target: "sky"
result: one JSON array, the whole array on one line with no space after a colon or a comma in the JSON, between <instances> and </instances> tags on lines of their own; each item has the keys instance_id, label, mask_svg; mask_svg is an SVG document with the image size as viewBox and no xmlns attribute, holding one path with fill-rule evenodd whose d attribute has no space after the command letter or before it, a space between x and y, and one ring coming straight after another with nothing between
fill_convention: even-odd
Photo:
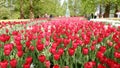
<instances>
[{"instance_id":1,"label":"sky","mask_svg":"<svg viewBox=\"0 0 120 68\"><path fill-rule=\"evenodd\" d=\"M61 6L62 6L65 0L60 0Z\"/></svg>"}]
</instances>

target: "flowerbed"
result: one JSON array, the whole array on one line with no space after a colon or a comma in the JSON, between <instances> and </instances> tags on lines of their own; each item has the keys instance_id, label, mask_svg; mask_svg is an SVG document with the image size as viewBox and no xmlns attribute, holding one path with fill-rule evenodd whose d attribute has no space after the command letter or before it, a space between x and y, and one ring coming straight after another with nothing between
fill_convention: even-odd
<instances>
[{"instance_id":1,"label":"flowerbed","mask_svg":"<svg viewBox=\"0 0 120 68\"><path fill-rule=\"evenodd\" d=\"M50 68L120 68L120 27L113 27L110 25L106 25L102 23L96 22L97 23L90 22L83 20L78 19L80 18L63 18L65 19L54 20L43 23L41 23L37 22L37 23L31 26L25 27L21 30L15 30L11 32L9 29L0 35L0 67L3 68Z\"/></svg>"}]
</instances>

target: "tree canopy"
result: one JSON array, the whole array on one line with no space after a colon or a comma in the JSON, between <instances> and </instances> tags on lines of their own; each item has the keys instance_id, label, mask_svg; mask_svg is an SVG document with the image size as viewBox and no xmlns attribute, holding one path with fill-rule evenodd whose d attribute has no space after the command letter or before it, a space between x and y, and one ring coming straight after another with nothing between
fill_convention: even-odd
<instances>
[{"instance_id":1,"label":"tree canopy","mask_svg":"<svg viewBox=\"0 0 120 68\"><path fill-rule=\"evenodd\" d=\"M47 13L47 14L51 14L55 16L58 16L61 15L59 16L63 15L61 16L65 15L66 9L66 2L65 0L63 4L61 7L60 1L62 0L0 0L0 19L6 19L21 18L33 18L42 17L43 15ZM120 0L68 0L70 12L70 15L73 16L88 15L92 13L95 13L96 9L97 11L97 6L100 5L102 11L103 9L105 14L104 16L107 17L109 17L109 15L111 12L112 9L112 13L116 13L119 9L120 11Z\"/></svg>"}]
</instances>

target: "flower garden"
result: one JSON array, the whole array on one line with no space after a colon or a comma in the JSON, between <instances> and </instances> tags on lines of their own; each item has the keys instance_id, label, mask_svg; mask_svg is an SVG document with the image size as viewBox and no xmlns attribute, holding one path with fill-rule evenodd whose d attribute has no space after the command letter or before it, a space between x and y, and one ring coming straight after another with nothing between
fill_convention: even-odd
<instances>
[{"instance_id":1,"label":"flower garden","mask_svg":"<svg viewBox=\"0 0 120 68\"><path fill-rule=\"evenodd\" d=\"M95 22L84 20L79 19L81 18L75 17L72 17L68 18L61 18L49 21L36 20L30 21L25 21L15 22L17 21L11 22L0 22L0 68L120 68L120 27L115 27L109 24L105 24L100 22Z\"/></svg>"}]
</instances>

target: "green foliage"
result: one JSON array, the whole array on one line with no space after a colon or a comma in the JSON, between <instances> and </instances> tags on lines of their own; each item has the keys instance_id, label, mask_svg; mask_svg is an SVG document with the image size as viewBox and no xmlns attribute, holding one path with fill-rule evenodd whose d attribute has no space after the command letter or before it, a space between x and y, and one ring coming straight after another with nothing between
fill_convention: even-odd
<instances>
[{"instance_id":1,"label":"green foliage","mask_svg":"<svg viewBox=\"0 0 120 68\"><path fill-rule=\"evenodd\" d=\"M6 8L2 7L1 9L0 7L0 19L6 19L10 18L10 11Z\"/></svg>"},{"instance_id":2,"label":"green foliage","mask_svg":"<svg viewBox=\"0 0 120 68\"><path fill-rule=\"evenodd\" d=\"M83 14L86 15L90 14L94 12L95 12L97 4L96 3L94 0L81 0L81 5L80 3L81 8L80 6L81 12L80 10L81 14L82 16Z\"/></svg>"},{"instance_id":3,"label":"green foliage","mask_svg":"<svg viewBox=\"0 0 120 68\"><path fill-rule=\"evenodd\" d=\"M70 15L73 16L84 15L88 15L95 12L96 10L96 8L98 4L103 6L104 8L107 4L111 4L111 10L116 10L114 9L116 4L120 10L120 0L68 0L69 2ZM64 2L63 6L60 6L60 4L59 0L32 0L33 2L33 10L35 18L39 16L42 16L47 13L47 14L51 14L55 16L64 15L65 15L66 11L66 2ZM5 4L6 0L0 0L0 19L7 18L20 18L20 1L22 0L13 0L13 5L11 5L11 0L8 0L8 6L5 6ZM23 5L22 3L23 11L25 18L29 18L30 8L30 4L29 0L23 0ZM13 9L15 10L10 10L11 7L15 8Z\"/></svg>"},{"instance_id":4,"label":"green foliage","mask_svg":"<svg viewBox=\"0 0 120 68\"><path fill-rule=\"evenodd\" d=\"M52 14L56 16L58 15L62 15L61 11L62 13L63 11L61 6L60 8L60 5L58 1L59 0L38 0L40 1L35 0L34 3L35 7L34 5L34 11L35 15L41 15L41 16L45 14L45 13L50 14Z\"/></svg>"}]
</instances>

